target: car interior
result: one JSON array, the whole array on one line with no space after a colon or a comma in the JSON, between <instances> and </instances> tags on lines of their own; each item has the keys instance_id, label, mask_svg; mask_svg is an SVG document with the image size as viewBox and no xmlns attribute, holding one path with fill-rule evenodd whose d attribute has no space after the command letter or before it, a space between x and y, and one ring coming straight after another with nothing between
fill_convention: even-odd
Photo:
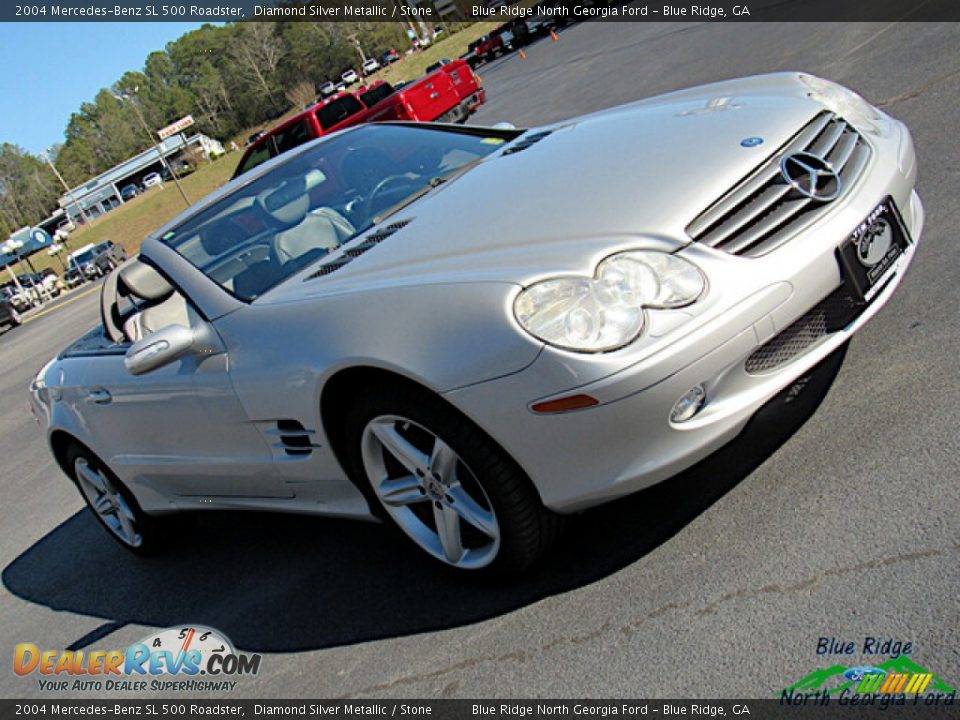
<instances>
[{"instance_id":1,"label":"car interior","mask_svg":"<svg viewBox=\"0 0 960 720\"><path fill-rule=\"evenodd\" d=\"M132 343L161 328L173 324L191 326L191 315L197 316L183 296L154 268L135 258L125 262L109 275L101 290L101 317L105 333L114 343L123 344Z\"/></svg>"}]
</instances>

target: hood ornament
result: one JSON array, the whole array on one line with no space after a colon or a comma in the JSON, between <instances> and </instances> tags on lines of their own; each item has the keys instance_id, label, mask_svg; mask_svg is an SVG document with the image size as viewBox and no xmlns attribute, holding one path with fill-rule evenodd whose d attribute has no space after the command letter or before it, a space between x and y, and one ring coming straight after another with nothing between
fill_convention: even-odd
<instances>
[{"instance_id":1,"label":"hood ornament","mask_svg":"<svg viewBox=\"0 0 960 720\"><path fill-rule=\"evenodd\" d=\"M791 187L805 197L823 202L828 202L838 197L841 191L841 179L838 173L826 159L809 152L798 152L786 156L781 160L780 169L783 177Z\"/></svg>"}]
</instances>

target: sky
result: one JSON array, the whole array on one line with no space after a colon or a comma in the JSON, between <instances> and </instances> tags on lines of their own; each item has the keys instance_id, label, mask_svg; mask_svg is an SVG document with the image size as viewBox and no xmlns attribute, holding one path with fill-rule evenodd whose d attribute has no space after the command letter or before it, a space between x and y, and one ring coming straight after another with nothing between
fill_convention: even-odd
<instances>
[{"instance_id":1,"label":"sky","mask_svg":"<svg viewBox=\"0 0 960 720\"><path fill-rule=\"evenodd\" d=\"M101 88L110 86L128 70L141 70L150 51L163 49L168 42L201 25L201 23L52 23L0 23L0 96L3 100L3 111L0 115L0 143L9 142L20 146L35 154L65 140L63 134L70 116L83 102L92 100Z\"/></svg>"}]
</instances>

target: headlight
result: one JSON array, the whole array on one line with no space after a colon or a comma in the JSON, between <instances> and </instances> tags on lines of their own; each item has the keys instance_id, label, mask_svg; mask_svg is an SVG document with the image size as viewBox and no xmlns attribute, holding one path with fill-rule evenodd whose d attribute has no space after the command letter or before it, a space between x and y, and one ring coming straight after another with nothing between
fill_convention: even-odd
<instances>
[{"instance_id":1,"label":"headlight","mask_svg":"<svg viewBox=\"0 0 960 720\"><path fill-rule=\"evenodd\" d=\"M528 287L519 294L514 303L515 316L525 330L542 341L561 348L583 352L599 352L617 349L633 341L642 331L644 324L644 308L674 308L692 304L702 293L706 284L701 271L691 263L677 256L655 251L630 251L611 256L599 264L593 278L579 277L563 277L542 281Z\"/></svg>"},{"instance_id":2,"label":"headlight","mask_svg":"<svg viewBox=\"0 0 960 720\"><path fill-rule=\"evenodd\" d=\"M838 84L810 75L800 74L800 81L810 89L809 96L832 111L850 122L859 130L876 134L881 134L882 113L856 93Z\"/></svg>"}]
</instances>

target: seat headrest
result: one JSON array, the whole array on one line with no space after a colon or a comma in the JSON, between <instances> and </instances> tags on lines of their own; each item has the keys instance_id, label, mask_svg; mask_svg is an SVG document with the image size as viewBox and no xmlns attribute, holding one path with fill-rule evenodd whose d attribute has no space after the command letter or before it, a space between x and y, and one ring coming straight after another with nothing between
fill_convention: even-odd
<instances>
[{"instance_id":1,"label":"seat headrest","mask_svg":"<svg viewBox=\"0 0 960 720\"><path fill-rule=\"evenodd\" d=\"M159 272L149 265L138 260L133 260L118 269L120 279L125 287L132 293L143 300L153 300L162 298L170 294L173 290L172 286Z\"/></svg>"},{"instance_id":2,"label":"seat headrest","mask_svg":"<svg viewBox=\"0 0 960 720\"><path fill-rule=\"evenodd\" d=\"M212 257L217 257L231 250L242 243L246 239L246 235L242 229L233 222L228 220L202 228L200 232L200 241L204 251Z\"/></svg>"},{"instance_id":3,"label":"seat headrest","mask_svg":"<svg viewBox=\"0 0 960 720\"><path fill-rule=\"evenodd\" d=\"M310 206L310 199L307 191L305 179L301 177L284 182L280 187L270 189L260 193L257 197L257 202L261 208L278 222L288 226L297 224L306 216Z\"/></svg>"}]
</instances>

